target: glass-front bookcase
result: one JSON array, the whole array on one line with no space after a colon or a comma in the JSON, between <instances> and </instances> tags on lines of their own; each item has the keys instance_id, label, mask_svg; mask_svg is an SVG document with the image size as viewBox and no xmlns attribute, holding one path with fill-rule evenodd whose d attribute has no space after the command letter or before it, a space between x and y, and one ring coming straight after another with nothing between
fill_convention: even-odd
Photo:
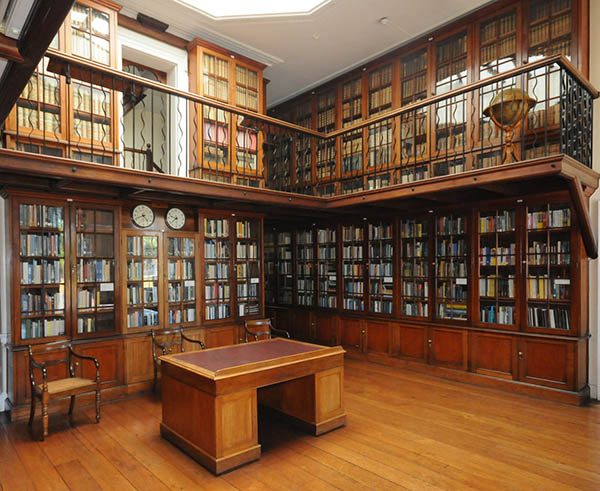
<instances>
[{"instance_id":1,"label":"glass-front bookcase","mask_svg":"<svg viewBox=\"0 0 600 491\"><path fill-rule=\"evenodd\" d=\"M338 268L337 261L337 257L336 228L331 227L327 228L317 228L317 257L318 279L318 306L322 308L334 309L337 308L337 272Z\"/></svg>"},{"instance_id":2,"label":"glass-front bookcase","mask_svg":"<svg viewBox=\"0 0 600 491\"><path fill-rule=\"evenodd\" d=\"M422 219L407 218L400 221L401 285L401 314L406 316L426 318L430 315L429 300L430 283L429 276L429 221Z\"/></svg>"},{"instance_id":3,"label":"glass-front bookcase","mask_svg":"<svg viewBox=\"0 0 600 491\"><path fill-rule=\"evenodd\" d=\"M393 298L394 288L394 243L393 226L391 221L381 221L374 223L369 223L368 229L369 231L368 241L369 253L369 309L371 313L390 314L394 312Z\"/></svg>"},{"instance_id":4,"label":"glass-front bookcase","mask_svg":"<svg viewBox=\"0 0 600 491\"><path fill-rule=\"evenodd\" d=\"M167 321L167 326L183 326L194 325L197 320L197 301L196 254L196 240L194 234L179 232L172 232L165 235L166 245L165 249L166 255L167 278L166 293L168 306Z\"/></svg>"},{"instance_id":5,"label":"glass-front bookcase","mask_svg":"<svg viewBox=\"0 0 600 491\"><path fill-rule=\"evenodd\" d=\"M365 308L365 290L364 286L365 282L364 226L352 225L342 227L342 263L343 285L343 310L364 312Z\"/></svg>"},{"instance_id":6,"label":"glass-front bookcase","mask_svg":"<svg viewBox=\"0 0 600 491\"><path fill-rule=\"evenodd\" d=\"M204 266L205 270L204 287L204 315L206 321L221 320L231 317L231 240L229 222L228 218L205 217L203 221L204 231Z\"/></svg>"},{"instance_id":7,"label":"glass-front bookcase","mask_svg":"<svg viewBox=\"0 0 600 491\"><path fill-rule=\"evenodd\" d=\"M315 272L314 249L314 232L312 228L307 228L296 231L296 282L297 304L304 306L313 306L315 301Z\"/></svg>"},{"instance_id":8,"label":"glass-front bookcase","mask_svg":"<svg viewBox=\"0 0 600 491\"><path fill-rule=\"evenodd\" d=\"M237 316L243 318L260 315L261 311L262 280L261 269L261 219L236 219L236 252L235 257Z\"/></svg>"}]
</instances>

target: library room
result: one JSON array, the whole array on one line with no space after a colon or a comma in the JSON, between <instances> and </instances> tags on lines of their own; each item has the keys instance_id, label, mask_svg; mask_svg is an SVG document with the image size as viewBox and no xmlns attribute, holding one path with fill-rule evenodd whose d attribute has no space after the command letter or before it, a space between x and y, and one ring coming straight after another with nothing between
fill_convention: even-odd
<instances>
[{"instance_id":1,"label":"library room","mask_svg":"<svg viewBox=\"0 0 600 491\"><path fill-rule=\"evenodd\" d=\"M406 2L379 0L208 1L204 0L0 0L0 490L27 489L473 489L600 489L600 264L598 260L600 143L592 128L600 118L600 0L461 0Z\"/></svg>"}]
</instances>

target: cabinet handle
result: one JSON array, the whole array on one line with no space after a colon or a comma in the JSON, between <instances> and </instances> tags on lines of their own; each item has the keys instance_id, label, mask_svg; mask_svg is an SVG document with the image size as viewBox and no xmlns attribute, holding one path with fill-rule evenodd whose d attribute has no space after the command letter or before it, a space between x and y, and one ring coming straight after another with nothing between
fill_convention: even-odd
<instances>
[{"instance_id":1,"label":"cabinet handle","mask_svg":"<svg viewBox=\"0 0 600 491\"><path fill-rule=\"evenodd\" d=\"M518 358L521 359L523 358L523 353L524 352L520 351L518 353Z\"/></svg>"},{"instance_id":2,"label":"cabinet handle","mask_svg":"<svg viewBox=\"0 0 600 491\"><path fill-rule=\"evenodd\" d=\"M428 339L428 343L429 347L432 347L433 342L432 339Z\"/></svg>"},{"instance_id":3,"label":"cabinet handle","mask_svg":"<svg viewBox=\"0 0 600 491\"><path fill-rule=\"evenodd\" d=\"M361 332L362 334L366 334L366 330L363 329Z\"/></svg>"},{"instance_id":4,"label":"cabinet handle","mask_svg":"<svg viewBox=\"0 0 600 491\"><path fill-rule=\"evenodd\" d=\"M357 349L361 347L357 344L356 346L355 344L355 348L357 348Z\"/></svg>"}]
</instances>

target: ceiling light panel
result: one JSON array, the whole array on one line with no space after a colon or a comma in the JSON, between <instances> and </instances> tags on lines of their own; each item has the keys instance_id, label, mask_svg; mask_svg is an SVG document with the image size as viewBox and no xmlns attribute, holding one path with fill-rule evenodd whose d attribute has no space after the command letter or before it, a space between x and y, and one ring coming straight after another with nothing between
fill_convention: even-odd
<instances>
[{"instance_id":1,"label":"ceiling light panel","mask_svg":"<svg viewBox=\"0 0 600 491\"><path fill-rule=\"evenodd\" d=\"M223 0L219 1L211 0L178 0L182 3L201 11L214 18L236 18L308 15L330 2L330 0L287 0L283 2L280 0L253 0L251 3L246 0Z\"/></svg>"},{"instance_id":2,"label":"ceiling light panel","mask_svg":"<svg viewBox=\"0 0 600 491\"><path fill-rule=\"evenodd\" d=\"M9 9L6 21L5 30L5 36L15 39L19 39L21 35L26 22L35 3L35 0L18 0L13 2Z\"/></svg>"}]
</instances>

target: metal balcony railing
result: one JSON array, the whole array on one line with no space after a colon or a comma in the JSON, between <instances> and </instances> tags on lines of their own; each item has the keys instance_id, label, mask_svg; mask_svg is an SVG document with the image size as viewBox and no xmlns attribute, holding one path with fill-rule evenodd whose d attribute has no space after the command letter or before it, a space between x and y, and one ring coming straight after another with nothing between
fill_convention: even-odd
<instances>
[{"instance_id":1,"label":"metal balcony railing","mask_svg":"<svg viewBox=\"0 0 600 491\"><path fill-rule=\"evenodd\" d=\"M7 148L184 177L321 196L335 196L454 174L557 154L567 154L590 168L592 163L592 103L599 93L561 56L555 56L386 112L354 125L325 134L242 109L50 50L27 86L3 129L3 145Z\"/></svg>"}]
</instances>

